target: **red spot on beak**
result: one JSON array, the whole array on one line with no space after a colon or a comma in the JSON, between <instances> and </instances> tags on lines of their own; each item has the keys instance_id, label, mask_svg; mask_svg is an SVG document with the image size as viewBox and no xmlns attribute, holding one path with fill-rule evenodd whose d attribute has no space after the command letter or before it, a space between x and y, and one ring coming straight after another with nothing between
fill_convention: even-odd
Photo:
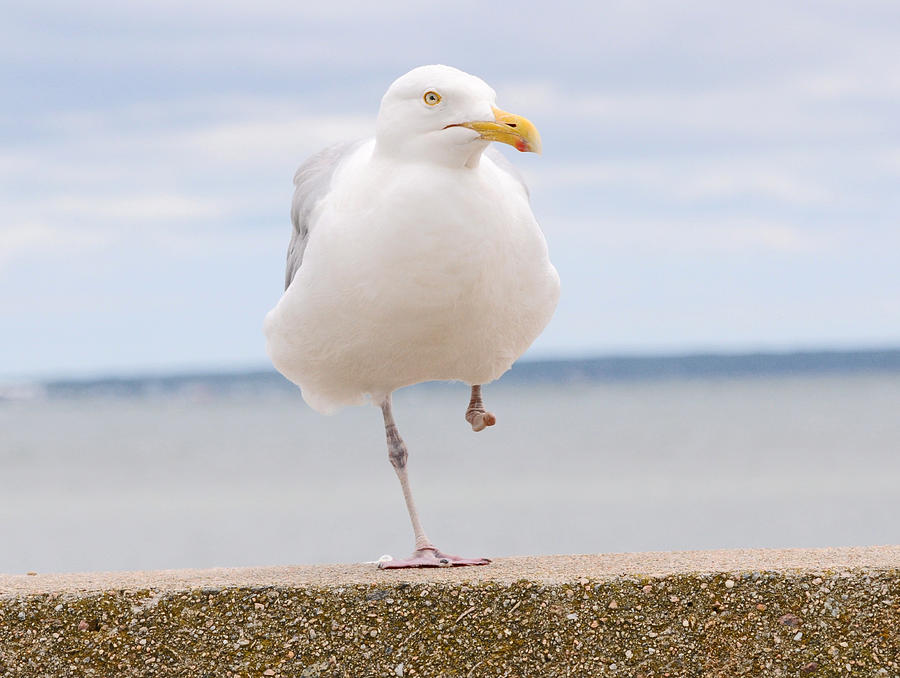
<instances>
[{"instance_id":1,"label":"red spot on beak","mask_svg":"<svg viewBox=\"0 0 900 678\"><path fill-rule=\"evenodd\" d=\"M528 151L528 146L527 142L523 139L518 139L516 142L515 147L519 152L524 152Z\"/></svg>"}]
</instances>

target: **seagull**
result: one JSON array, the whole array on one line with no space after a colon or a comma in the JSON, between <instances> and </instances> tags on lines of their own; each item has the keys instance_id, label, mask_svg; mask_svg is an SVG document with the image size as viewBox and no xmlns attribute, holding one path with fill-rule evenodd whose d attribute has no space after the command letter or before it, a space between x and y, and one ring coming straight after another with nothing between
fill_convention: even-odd
<instances>
[{"instance_id":1,"label":"seagull","mask_svg":"<svg viewBox=\"0 0 900 678\"><path fill-rule=\"evenodd\" d=\"M484 407L480 387L499 378L541 333L553 314L559 297L559 277L549 258L545 238L531 210L528 190L513 165L489 145L503 142L523 152L541 152L541 138L531 121L495 107L496 94L482 79L445 65L416 67L392 83L381 101L374 138L331 146L310 157L295 173L291 215L293 230L288 250L284 294L263 322L267 352L277 370L300 387L305 403L322 414L371 401L382 409L389 459L398 476L415 536L415 549L410 558L380 561L381 569L481 565L491 560L450 555L437 548L425 534L412 496L407 469L408 452L392 414L392 393L399 388L430 380L463 381L472 388L465 419L475 432L496 424L496 417Z\"/></svg>"}]
</instances>

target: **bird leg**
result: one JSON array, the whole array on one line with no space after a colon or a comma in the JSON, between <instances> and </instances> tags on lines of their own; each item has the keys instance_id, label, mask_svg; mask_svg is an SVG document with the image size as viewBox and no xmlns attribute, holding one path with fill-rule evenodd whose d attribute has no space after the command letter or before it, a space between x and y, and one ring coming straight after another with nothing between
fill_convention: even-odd
<instances>
[{"instance_id":1,"label":"bird leg","mask_svg":"<svg viewBox=\"0 0 900 678\"><path fill-rule=\"evenodd\" d=\"M380 569L392 569L416 567L441 567L488 564L490 560L482 558L472 559L445 554L432 544L423 530L413 499L408 479L407 466L408 453L404 442L400 436L392 415L391 394L387 395L381 406L384 419L389 459L398 476L414 532L415 538L415 550L409 559L383 561L378 564Z\"/></svg>"},{"instance_id":2,"label":"bird leg","mask_svg":"<svg viewBox=\"0 0 900 678\"><path fill-rule=\"evenodd\" d=\"M471 388L471 397L465 417L472 427L473 431L478 432L489 426L493 426L496 422L496 418L494 414L486 411L482 402L480 385L473 385Z\"/></svg>"}]
</instances>

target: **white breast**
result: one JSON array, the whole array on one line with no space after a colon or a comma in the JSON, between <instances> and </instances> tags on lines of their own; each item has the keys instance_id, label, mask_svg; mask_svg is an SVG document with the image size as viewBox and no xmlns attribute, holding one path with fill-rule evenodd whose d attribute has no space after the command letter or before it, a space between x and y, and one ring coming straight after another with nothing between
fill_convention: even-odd
<instances>
[{"instance_id":1,"label":"white breast","mask_svg":"<svg viewBox=\"0 0 900 678\"><path fill-rule=\"evenodd\" d=\"M266 319L267 350L277 369L301 387L305 399L314 409L325 411L363 402L367 394L377 398L405 385L431 380L460 380L471 384L486 383L499 377L534 341L551 317L559 295L559 278L549 261L545 242L520 184L485 157L477 168L453 169L422 164L383 167L370 159L371 148L363 148L335 179L333 190L317 211L302 265L288 290Z\"/></svg>"}]
</instances>

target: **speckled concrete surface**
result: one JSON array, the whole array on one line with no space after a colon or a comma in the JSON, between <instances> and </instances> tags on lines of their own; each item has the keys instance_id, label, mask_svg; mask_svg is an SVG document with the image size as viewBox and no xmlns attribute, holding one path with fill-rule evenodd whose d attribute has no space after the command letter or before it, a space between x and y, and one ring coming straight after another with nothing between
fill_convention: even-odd
<instances>
[{"instance_id":1,"label":"speckled concrete surface","mask_svg":"<svg viewBox=\"0 0 900 678\"><path fill-rule=\"evenodd\" d=\"M540 678L594 676L900 676L900 546L851 549L695 552L566 556L502 559L487 567L385 572L368 565L228 569L132 573L0 576L0 676L166 676L429 677Z\"/></svg>"}]
</instances>

